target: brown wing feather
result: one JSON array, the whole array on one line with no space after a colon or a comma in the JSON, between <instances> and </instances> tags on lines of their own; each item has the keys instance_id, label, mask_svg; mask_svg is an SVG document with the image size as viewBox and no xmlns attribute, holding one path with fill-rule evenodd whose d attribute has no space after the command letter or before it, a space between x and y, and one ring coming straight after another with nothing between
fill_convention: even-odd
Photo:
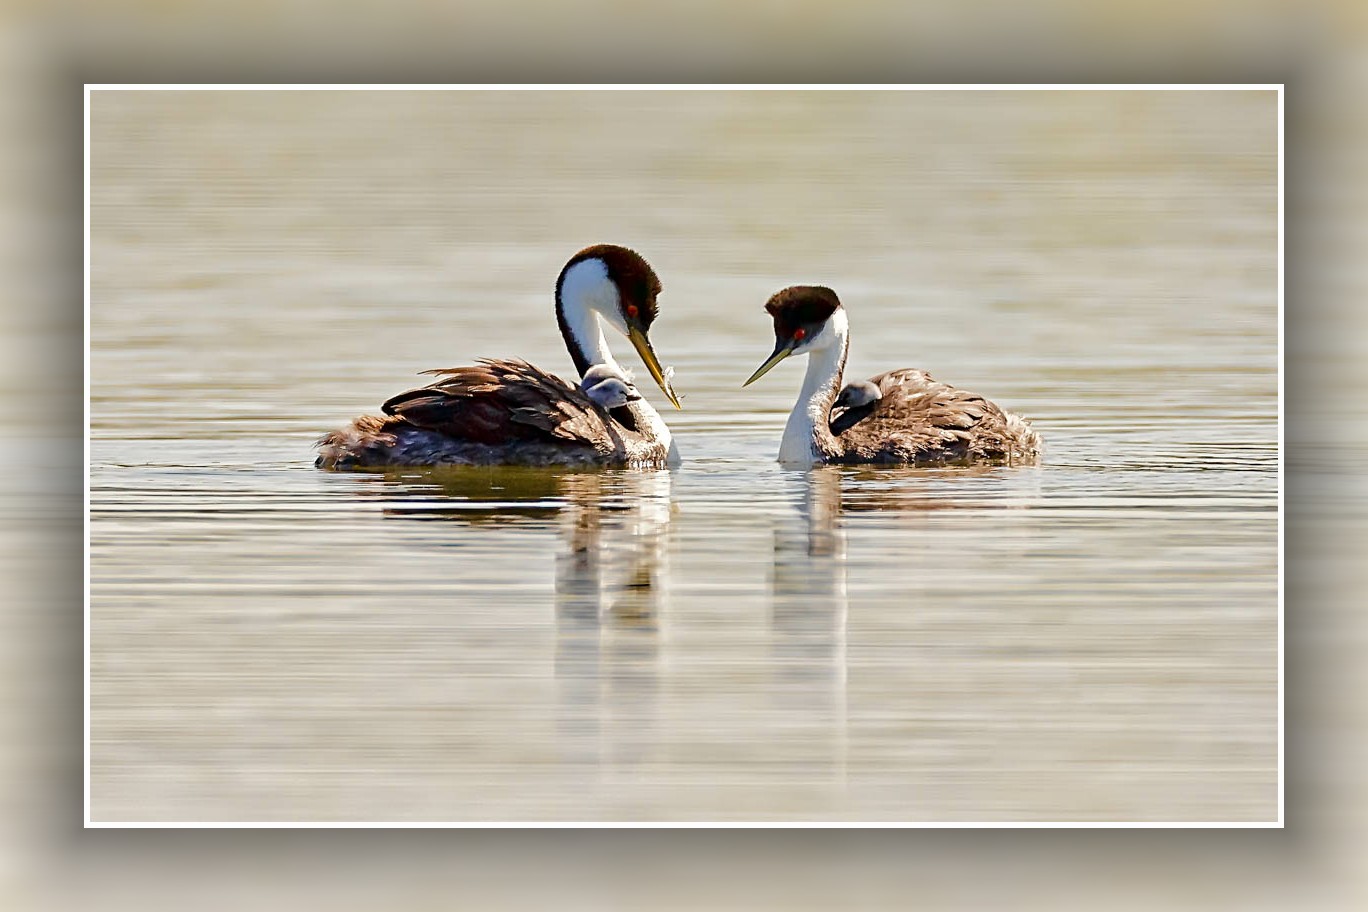
<instances>
[{"instance_id":1,"label":"brown wing feather","mask_svg":"<svg viewBox=\"0 0 1368 912\"><path fill-rule=\"evenodd\" d=\"M928 373L914 368L882 373L869 380L881 390L882 397L869 415L840 435L847 456L861 461L924 462L979 458L999 458L1035 453L1040 441L1022 420L1010 415L980 395L934 380Z\"/></svg>"},{"instance_id":2,"label":"brown wing feather","mask_svg":"<svg viewBox=\"0 0 1368 912\"><path fill-rule=\"evenodd\" d=\"M549 440L600 446L608 435L607 422L612 421L608 414L576 387L522 360L488 360L470 366L424 371L441 378L429 386L401 393L382 404L383 413L421 428L436 431L459 440L493 445L521 441Z\"/></svg>"}]
</instances>

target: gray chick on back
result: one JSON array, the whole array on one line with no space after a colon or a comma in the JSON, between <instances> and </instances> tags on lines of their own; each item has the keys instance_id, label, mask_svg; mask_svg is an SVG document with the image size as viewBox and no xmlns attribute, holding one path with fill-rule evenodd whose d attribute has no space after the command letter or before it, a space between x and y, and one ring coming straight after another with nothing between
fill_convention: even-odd
<instances>
[{"instance_id":1,"label":"gray chick on back","mask_svg":"<svg viewBox=\"0 0 1368 912\"><path fill-rule=\"evenodd\" d=\"M837 436L868 416L877 406L882 397L882 391L874 383L866 381L852 382L844 387L832 405L829 421L831 433Z\"/></svg>"},{"instance_id":2,"label":"gray chick on back","mask_svg":"<svg viewBox=\"0 0 1368 912\"><path fill-rule=\"evenodd\" d=\"M629 377L603 364L591 366L584 374L580 382L580 389L597 404L606 409L616 408L641 398Z\"/></svg>"}]
</instances>

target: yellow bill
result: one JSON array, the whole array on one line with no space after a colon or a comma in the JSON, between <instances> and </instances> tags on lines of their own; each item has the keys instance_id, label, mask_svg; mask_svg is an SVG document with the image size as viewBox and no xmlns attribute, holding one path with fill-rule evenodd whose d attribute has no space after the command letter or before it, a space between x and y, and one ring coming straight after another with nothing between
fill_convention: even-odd
<instances>
[{"instance_id":1,"label":"yellow bill","mask_svg":"<svg viewBox=\"0 0 1368 912\"><path fill-rule=\"evenodd\" d=\"M658 384L673 406L677 409L683 409L672 387L670 380L661 366L648 338L641 330L634 326L628 326L628 336L644 363L653 380Z\"/></svg>"},{"instance_id":2,"label":"yellow bill","mask_svg":"<svg viewBox=\"0 0 1368 912\"><path fill-rule=\"evenodd\" d=\"M791 354L793 349L785 343L780 342L768 360L760 366L748 380L743 383L743 387L749 385L758 379Z\"/></svg>"}]
</instances>

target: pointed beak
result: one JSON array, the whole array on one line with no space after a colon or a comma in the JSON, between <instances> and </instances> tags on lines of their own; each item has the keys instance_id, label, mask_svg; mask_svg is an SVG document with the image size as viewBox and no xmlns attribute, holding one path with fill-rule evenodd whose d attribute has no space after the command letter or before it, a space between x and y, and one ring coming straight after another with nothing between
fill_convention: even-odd
<instances>
[{"instance_id":1,"label":"pointed beak","mask_svg":"<svg viewBox=\"0 0 1368 912\"><path fill-rule=\"evenodd\" d=\"M677 409L683 409L672 387L669 379L662 368L647 336L637 326L628 326L628 338L636 349L652 378L656 382L672 404Z\"/></svg>"},{"instance_id":2,"label":"pointed beak","mask_svg":"<svg viewBox=\"0 0 1368 912\"><path fill-rule=\"evenodd\" d=\"M793 350L792 344L785 340L779 340L776 344L775 350L766 362L761 365L748 380L743 383L743 387L747 386L754 382L791 354Z\"/></svg>"}]
</instances>

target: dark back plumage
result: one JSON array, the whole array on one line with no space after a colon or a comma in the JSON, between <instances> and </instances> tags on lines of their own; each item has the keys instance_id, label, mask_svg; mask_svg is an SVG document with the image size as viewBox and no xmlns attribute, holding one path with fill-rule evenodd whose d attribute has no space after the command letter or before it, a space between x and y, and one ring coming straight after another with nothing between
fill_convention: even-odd
<instances>
[{"instance_id":1,"label":"dark back plumage","mask_svg":"<svg viewBox=\"0 0 1368 912\"><path fill-rule=\"evenodd\" d=\"M320 466L444 464L596 464L614 460L614 456L643 443L639 433L619 422L580 389L525 361L514 359L486 359L474 365L422 372L441 378L432 384L396 395L381 405L385 418L367 417L320 439Z\"/></svg>"},{"instance_id":2,"label":"dark back plumage","mask_svg":"<svg viewBox=\"0 0 1368 912\"><path fill-rule=\"evenodd\" d=\"M545 439L584 442L604 432L608 414L578 388L521 359L481 359L475 365L425 371L421 373L442 378L431 385L394 396L382 405L381 411L413 425L439 431L454 438L484 443Z\"/></svg>"}]
</instances>

